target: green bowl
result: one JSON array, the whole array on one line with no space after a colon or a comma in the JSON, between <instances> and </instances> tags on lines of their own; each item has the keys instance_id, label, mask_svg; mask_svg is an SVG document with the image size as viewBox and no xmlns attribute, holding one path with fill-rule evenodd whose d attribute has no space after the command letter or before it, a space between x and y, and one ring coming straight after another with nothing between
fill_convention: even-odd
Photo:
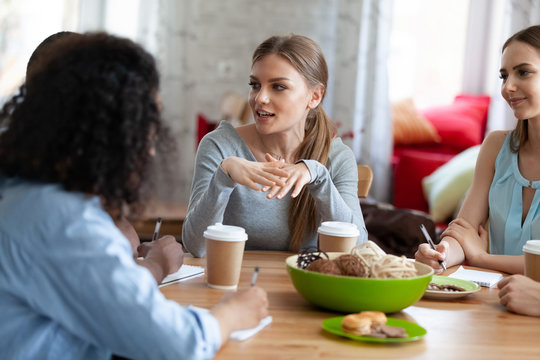
<instances>
[{"instance_id":1,"label":"green bowl","mask_svg":"<svg viewBox=\"0 0 540 360\"><path fill-rule=\"evenodd\" d=\"M418 276L413 278L397 279L379 279L329 275L305 270L298 268L296 262L298 255L286 258L286 267L293 283L298 292L309 302L324 308L340 312L348 313L372 310L388 313L397 312L413 304L421 298L430 282L433 274L433 269L427 265L418 262L414 263L418 271ZM328 253L331 260L345 253Z\"/></svg>"}]
</instances>

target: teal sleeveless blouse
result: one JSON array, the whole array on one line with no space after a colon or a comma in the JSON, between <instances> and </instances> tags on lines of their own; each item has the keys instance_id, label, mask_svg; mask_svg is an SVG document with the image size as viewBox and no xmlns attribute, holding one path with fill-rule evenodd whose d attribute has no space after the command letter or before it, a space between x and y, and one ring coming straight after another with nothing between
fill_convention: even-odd
<instances>
[{"instance_id":1,"label":"teal sleeveless blouse","mask_svg":"<svg viewBox=\"0 0 540 360\"><path fill-rule=\"evenodd\" d=\"M531 187L538 191L540 187L540 181L530 182L521 175L518 165L518 154L510 151L511 131L507 136L495 162L495 172L489 193L489 212L490 222L489 226L490 254L509 255L523 255L522 248L527 240L540 239L540 218L539 214L540 192L536 191L528 213L522 227L521 223L523 210L522 197L522 187Z\"/></svg>"}]
</instances>

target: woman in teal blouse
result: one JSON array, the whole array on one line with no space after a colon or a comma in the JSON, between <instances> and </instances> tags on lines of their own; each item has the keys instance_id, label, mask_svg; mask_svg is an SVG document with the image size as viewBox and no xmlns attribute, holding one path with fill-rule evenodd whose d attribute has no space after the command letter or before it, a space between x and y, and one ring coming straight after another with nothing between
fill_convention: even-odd
<instances>
[{"instance_id":1,"label":"woman in teal blouse","mask_svg":"<svg viewBox=\"0 0 540 360\"><path fill-rule=\"evenodd\" d=\"M416 254L416 260L429 264L438 271L442 271L438 260L444 260L449 267L466 261L471 265L516 274L523 273L524 260L521 249L527 240L540 238L540 216L539 211L540 195L537 191L540 187L540 26L536 25L523 30L515 34L506 41L503 47L500 74L502 80L501 93L511 108L518 121L514 131L495 131L489 134L482 145L477 162L472 186L457 217L443 233L441 243L433 250L424 244L420 246ZM489 220L488 230L484 229Z\"/></svg>"},{"instance_id":2,"label":"woman in teal blouse","mask_svg":"<svg viewBox=\"0 0 540 360\"><path fill-rule=\"evenodd\" d=\"M540 25L535 25L518 32L509 38L503 46L500 74L502 80L501 93L511 108L518 121L513 131L494 131L487 136L480 150L472 186L457 217L442 234L442 240L433 251L427 244L420 245L416 255L416 260L429 264L438 272L442 271L439 260L445 261L448 267L466 261L471 265L519 275L509 276L498 282L500 303L510 311L527 315L540 316L540 283L522 275L524 268L523 246L529 239L540 239L540 195L537 191L540 187ZM489 222L488 230L484 229Z\"/></svg>"}]
</instances>

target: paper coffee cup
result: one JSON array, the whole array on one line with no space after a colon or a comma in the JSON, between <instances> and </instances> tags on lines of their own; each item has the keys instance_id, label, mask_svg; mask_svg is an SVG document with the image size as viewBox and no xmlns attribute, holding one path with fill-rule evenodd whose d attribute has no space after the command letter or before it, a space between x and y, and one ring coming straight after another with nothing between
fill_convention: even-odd
<instances>
[{"instance_id":1,"label":"paper coffee cup","mask_svg":"<svg viewBox=\"0 0 540 360\"><path fill-rule=\"evenodd\" d=\"M525 260L525 264L524 275L536 281L540 281L540 240L529 240L523 247L524 256Z\"/></svg>"},{"instance_id":2,"label":"paper coffee cup","mask_svg":"<svg viewBox=\"0 0 540 360\"><path fill-rule=\"evenodd\" d=\"M356 245L357 239L359 235L359 230L355 224L335 221L328 221L322 223L318 229L319 250L327 252L350 252Z\"/></svg>"},{"instance_id":3,"label":"paper coffee cup","mask_svg":"<svg viewBox=\"0 0 540 360\"><path fill-rule=\"evenodd\" d=\"M242 262L245 243L248 237L245 231L242 227L224 225L217 223L208 227L204 234L206 245L206 267L207 283L209 287L228 290L237 288Z\"/></svg>"}]
</instances>

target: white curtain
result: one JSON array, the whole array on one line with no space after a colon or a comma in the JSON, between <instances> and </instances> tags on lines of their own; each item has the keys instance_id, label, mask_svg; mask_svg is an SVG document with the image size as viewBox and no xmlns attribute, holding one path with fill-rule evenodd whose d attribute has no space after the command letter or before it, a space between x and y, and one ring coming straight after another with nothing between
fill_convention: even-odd
<instances>
[{"instance_id":1,"label":"white curtain","mask_svg":"<svg viewBox=\"0 0 540 360\"><path fill-rule=\"evenodd\" d=\"M506 0L503 12L503 24L498 55L500 59L500 50L506 39L516 32L529 26L540 24L540 0ZM500 94L500 84L492 92L492 102L490 108L490 116L489 129L514 129L516 120L508 106Z\"/></svg>"},{"instance_id":2,"label":"white curtain","mask_svg":"<svg viewBox=\"0 0 540 360\"><path fill-rule=\"evenodd\" d=\"M387 60L389 53L393 0L363 0L361 1L342 1L339 6L338 41L336 52L336 73L333 114L335 119L341 122L340 133L353 133L352 139L346 140L353 149L358 163L369 165L373 170L375 179L369 196L381 201L388 201L390 197L391 174L390 161L392 149L392 125L388 92Z\"/></svg>"},{"instance_id":3,"label":"white curtain","mask_svg":"<svg viewBox=\"0 0 540 360\"><path fill-rule=\"evenodd\" d=\"M196 81L193 69L195 60L189 56L195 36L192 32L193 16L196 12L198 1L180 0L80 0L80 21L78 30L82 32L89 31L102 30L129 37L141 44L155 56L161 76L160 96L164 105L163 117L170 127L178 149L177 156L166 169L159 166L155 173L155 180L158 185L156 197L169 202L187 203L191 181L195 147L193 129L196 116L195 94L190 89ZM136 16L125 21L118 17L127 15L112 12L126 6L131 6L129 16ZM119 21L133 25L125 27L118 26Z\"/></svg>"},{"instance_id":4,"label":"white curtain","mask_svg":"<svg viewBox=\"0 0 540 360\"><path fill-rule=\"evenodd\" d=\"M502 46L508 37L520 30L532 25L540 24L540 0L475 0L470 2L470 6L467 36L467 47L464 71L463 86L463 92L474 94L489 94L491 98L487 131L499 129L513 129L516 122L512 112L500 94L500 80L497 76L499 72Z\"/></svg>"}]
</instances>

